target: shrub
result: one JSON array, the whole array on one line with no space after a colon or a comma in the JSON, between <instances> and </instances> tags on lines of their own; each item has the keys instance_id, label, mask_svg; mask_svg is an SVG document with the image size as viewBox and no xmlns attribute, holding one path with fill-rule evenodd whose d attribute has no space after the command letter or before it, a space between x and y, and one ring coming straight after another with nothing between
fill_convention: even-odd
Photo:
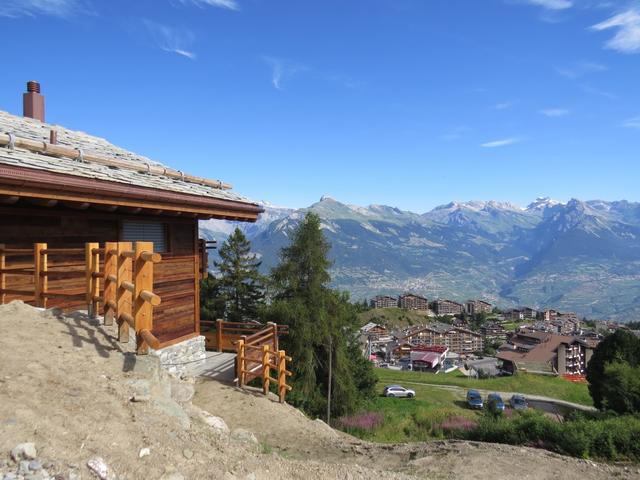
<instances>
[{"instance_id":1,"label":"shrub","mask_svg":"<svg viewBox=\"0 0 640 480\"><path fill-rule=\"evenodd\" d=\"M349 416L345 416L338 419L337 422L338 426L347 431L352 430L359 430L365 432L371 431L383 424L384 417L381 413L375 412L363 412Z\"/></svg>"}]
</instances>

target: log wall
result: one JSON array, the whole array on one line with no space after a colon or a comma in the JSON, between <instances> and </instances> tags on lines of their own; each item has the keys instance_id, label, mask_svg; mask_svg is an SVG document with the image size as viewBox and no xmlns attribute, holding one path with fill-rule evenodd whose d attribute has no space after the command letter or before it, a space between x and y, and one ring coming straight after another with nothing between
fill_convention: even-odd
<instances>
[{"instance_id":1,"label":"log wall","mask_svg":"<svg viewBox=\"0 0 640 480\"><path fill-rule=\"evenodd\" d=\"M153 291L161 297L162 304L154 309L154 323L153 332L163 344L197 333L199 329L199 257L197 253L197 220L193 218L179 218L168 216L149 216L99 212L93 210L79 211L61 208L41 208L1 207L0 212L0 243L12 248L33 248L34 243L47 243L49 248L84 248L85 242L97 242L103 247L105 241L120 241L121 224L124 220L161 222L167 225L168 251L162 252L162 261L155 266ZM48 291L53 292L62 291L81 294L85 292L84 256L49 255L48 265L49 271L78 271L78 278L56 279L53 273L49 278ZM6 289L34 291L33 276L6 275ZM48 308L58 307L67 310L86 309L85 302L52 297L48 302ZM33 269L33 255L15 256L7 256L7 268L24 268ZM33 295L8 295L6 301L17 299L33 304ZM105 282L100 281L101 291Z\"/></svg>"}]
</instances>

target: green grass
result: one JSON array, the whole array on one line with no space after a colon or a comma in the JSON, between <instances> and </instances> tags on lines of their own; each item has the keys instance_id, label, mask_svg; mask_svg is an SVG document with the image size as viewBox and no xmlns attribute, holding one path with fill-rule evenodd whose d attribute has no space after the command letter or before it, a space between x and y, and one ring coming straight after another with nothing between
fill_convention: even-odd
<instances>
[{"instance_id":1,"label":"green grass","mask_svg":"<svg viewBox=\"0 0 640 480\"><path fill-rule=\"evenodd\" d=\"M447 385L453 385L465 388L474 388L506 392L515 392L525 394L544 396L589 406L593 404L586 385L573 383L558 377L547 376L521 373L511 377L503 377L480 380L481 379L469 379L457 371L446 374L436 374L420 372L402 371L381 368L375 370L381 385L394 384L402 384L408 382L419 382L428 384ZM413 384L406 384L406 388L413 388L418 386Z\"/></svg>"},{"instance_id":2,"label":"green grass","mask_svg":"<svg viewBox=\"0 0 640 480\"><path fill-rule=\"evenodd\" d=\"M384 423L380 426L371 431L348 431L361 438L372 441L385 443L425 441L430 439L443 437L442 433L439 428L440 423L451 416L462 416L468 418L475 418L480 414L465 408L464 394L433 387L417 385L406 385L416 391L416 397L411 399L405 398L387 398L381 396L383 387L387 384L381 381L378 385L378 396L370 402L366 410L378 412L384 414Z\"/></svg>"}]
</instances>

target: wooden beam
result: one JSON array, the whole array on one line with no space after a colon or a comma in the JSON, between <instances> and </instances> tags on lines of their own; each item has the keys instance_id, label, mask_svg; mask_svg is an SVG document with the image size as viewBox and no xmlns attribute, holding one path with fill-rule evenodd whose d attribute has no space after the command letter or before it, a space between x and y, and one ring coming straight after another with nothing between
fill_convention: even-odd
<instances>
[{"instance_id":1,"label":"wooden beam","mask_svg":"<svg viewBox=\"0 0 640 480\"><path fill-rule=\"evenodd\" d=\"M131 214L137 214L141 212L142 208L140 207L120 207L121 211Z\"/></svg>"},{"instance_id":2,"label":"wooden beam","mask_svg":"<svg viewBox=\"0 0 640 480\"><path fill-rule=\"evenodd\" d=\"M46 275L47 269L47 254L42 252L47 250L47 243L36 243L34 246L34 278L35 292L34 294L36 306L46 308L47 304L47 296L46 298L48 279ZM41 275L44 271L45 275Z\"/></svg>"},{"instance_id":3,"label":"wooden beam","mask_svg":"<svg viewBox=\"0 0 640 480\"><path fill-rule=\"evenodd\" d=\"M143 291L153 292L153 263L142 258L142 253L146 251L153 251L153 242L135 242L135 247L136 257L134 260L134 281L135 289L133 297L134 299L134 308L133 315L135 319L136 330L137 350L137 354L147 354L149 346L142 336L137 334L142 330L147 330L152 331L153 327L153 306L141 296Z\"/></svg>"},{"instance_id":4,"label":"wooden beam","mask_svg":"<svg viewBox=\"0 0 640 480\"><path fill-rule=\"evenodd\" d=\"M117 259L117 286L116 291L117 297L116 301L118 314L117 319L119 327L118 334L118 340L125 343L129 341L129 325L125 320L125 315L131 316L132 306L131 304L132 294L122 286L122 282L131 281L132 275L132 259L120 254L122 252L132 250L132 242L118 242L117 248L118 252Z\"/></svg>"},{"instance_id":5,"label":"wooden beam","mask_svg":"<svg viewBox=\"0 0 640 480\"><path fill-rule=\"evenodd\" d=\"M39 206L49 208L56 206L58 204L58 200L57 199L35 198L31 198L27 200L33 204Z\"/></svg>"},{"instance_id":6,"label":"wooden beam","mask_svg":"<svg viewBox=\"0 0 640 480\"><path fill-rule=\"evenodd\" d=\"M86 300L88 312L91 318L96 318L98 313L98 302L94 299L99 298L99 279L95 274L99 273L99 254L94 253L94 249L99 249L99 243L85 243L85 258L86 266L85 270L86 274Z\"/></svg>"},{"instance_id":7,"label":"wooden beam","mask_svg":"<svg viewBox=\"0 0 640 480\"><path fill-rule=\"evenodd\" d=\"M18 196L27 199L43 199L62 200L91 203L95 209L100 205L123 207L121 206L157 209L161 209L167 215L171 215L171 212L176 212L174 216L180 215L185 208L185 205L174 205L132 200L127 200L126 198L100 195L93 195L74 191L52 193L33 187L26 185L19 187L8 185L0 185L0 195L11 196ZM199 217L208 216L215 218L223 219L232 217L251 222L256 221L258 213L249 213L243 214L226 210L223 208L212 208L190 207L187 209L191 212L197 213Z\"/></svg>"},{"instance_id":8,"label":"wooden beam","mask_svg":"<svg viewBox=\"0 0 640 480\"><path fill-rule=\"evenodd\" d=\"M104 272L104 289L103 294L104 298L103 303L104 313L104 324L108 326L113 324L114 317L116 319L117 305L116 300L117 278L117 242L105 242L105 249Z\"/></svg>"},{"instance_id":9,"label":"wooden beam","mask_svg":"<svg viewBox=\"0 0 640 480\"><path fill-rule=\"evenodd\" d=\"M111 213L114 212L118 209L118 205L110 205L92 204L92 208L93 208L97 210Z\"/></svg>"},{"instance_id":10,"label":"wooden beam","mask_svg":"<svg viewBox=\"0 0 640 480\"><path fill-rule=\"evenodd\" d=\"M1 196L0 199L0 204L8 205L12 205L18 202L20 197L16 196Z\"/></svg>"},{"instance_id":11,"label":"wooden beam","mask_svg":"<svg viewBox=\"0 0 640 480\"><path fill-rule=\"evenodd\" d=\"M91 205L90 203L86 202L74 202L62 201L61 204L66 207L77 210L84 210L88 209Z\"/></svg>"}]
</instances>

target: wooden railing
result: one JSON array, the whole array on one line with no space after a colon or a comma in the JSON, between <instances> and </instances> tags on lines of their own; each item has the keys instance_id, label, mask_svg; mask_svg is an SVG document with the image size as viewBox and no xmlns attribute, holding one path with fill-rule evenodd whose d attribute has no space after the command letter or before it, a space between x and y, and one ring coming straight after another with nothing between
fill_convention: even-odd
<instances>
[{"instance_id":1,"label":"wooden railing","mask_svg":"<svg viewBox=\"0 0 640 480\"><path fill-rule=\"evenodd\" d=\"M99 311L99 303L103 304L105 325L113 325L114 318L118 323L118 337L120 342L129 342L129 326L136 332L137 354L146 354L149 348L158 349L161 343L153 334L153 307L161 304L161 298L153 292L153 264L162 261L159 253L153 253L153 242L135 242L135 246L130 242L107 242L104 248L100 248L98 243L86 243L84 248L48 248L47 243L35 243L33 249L17 248L8 248L4 245L0 245L0 304L6 303L6 295L33 296L35 306L46 308L48 298L64 298L68 300L86 300L88 315L95 319ZM84 256L84 270L57 270L49 268L49 256L62 255L66 257ZM68 290L50 291L48 279L53 278L67 279L84 277L86 288L84 293L75 293ZM7 289L7 277L11 275L25 275L33 277L33 291ZM13 255L25 257L33 254L33 268L7 268L7 258ZM105 255L104 271L100 272L100 254ZM103 296L100 296L100 278L104 279Z\"/></svg>"},{"instance_id":2,"label":"wooden railing","mask_svg":"<svg viewBox=\"0 0 640 480\"><path fill-rule=\"evenodd\" d=\"M278 325L271 323L264 328L249 336L242 336L236 343L237 359L237 372L238 386L242 387L255 378L261 378L264 395L269 394L271 382L276 383L280 403L285 402L286 392L292 390L291 386L286 383L286 377L293 374L287 370L287 363L292 361L291 357L287 356L285 350L278 350ZM271 370L276 370L277 379L271 376Z\"/></svg>"},{"instance_id":3,"label":"wooden railing","mask_svg":"<svg viewBox=\"0 0 640 480\"><path fill-rule=\"evenodd\" d=\"M265 329L266 328L264 324L248 322L229 322L219 319L215 321L200 320L201 334L205 336L207 350L226 351L236 351L237 342L244 336L250 336ZM284 325L277 325L274 347L277 351L278 336L288 334L288 326Z\"/></svg>"}]
</instances>

